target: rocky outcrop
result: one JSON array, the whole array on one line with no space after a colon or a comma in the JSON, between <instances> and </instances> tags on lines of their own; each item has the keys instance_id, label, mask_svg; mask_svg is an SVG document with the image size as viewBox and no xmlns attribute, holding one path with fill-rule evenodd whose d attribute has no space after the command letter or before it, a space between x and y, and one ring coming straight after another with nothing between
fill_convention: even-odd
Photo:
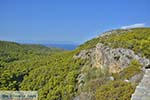
<instances>
[{"instance_id":1,"label":"rocky outcrop","mask_svg":"<svg viewBox=\"0 0 150 100\"><path fill-rule=\"evenodd\" d=\"M140 62L139 63L143 66L143 68L147 67L150 63L149 59L143 58L140 56L134 53L135 52L129 49L119 48L113 49L101 43L98 43L95 48L90 49L88 50L84 50L82 51L78 54L74 56L74 58L89 59L90 61L90 65L93 67L95 67L103 69L108 69L110 73L118 73L125 68L128 67L128 66L132 60L136 60Z\"/></svg>"},{"instance_id":2,"label":"rocky outcrop","mask_svg":"<svg viewBox=\"0 0 150 100\"><path fill-rule=\"evenodd\" d=\"M139 83L143 77L144 74L143 71L142 72L131 77L128 81L132 83Z\"/></svg>"},{"instance_id":3,"label":"rocky outcrop","mask_svg":"<svg viewBox=\"0 0 150 100\"><path fill-rule=\"evenodd\" d=\"M145 72L143 79L141 81L138 86L137 86L135 91L133 95L132 96L131 100L150 100L150 69L146 69Z\"/></svg>"},{"instance_id":4,"label":"rocky outcrop","mask_svg":"<svg viewBox=\"0 0 150 100\"><path fill-rule=\"evenodd\" d=\"M99 43L98 43L95 48L90 49L86 50L82 50L81 52L74 56L75 59L82 58L80 59L85 59L89 61L88 66L93 67L99 68L103 70L102 71L106 69L111 73L118 73L124 69L124 68L128 67L132 60L136 60L141 64L142 68L143 71L140 73L135 75L128 80L126 81L134 83L139 83L139 84L136 89L134 94L132 96L132 100L150 100L150 70L145 68L149 68L150 66L150 60L143 57L139 55L134 53L135 52L129 49L120 48L116 48L114 49L104 45L105 44ZM81 81L84 81L84 74L80 74L78 78L78 82L81 86L82 87L83 85ZM81 97L87 97L89 98L87 94L79 94L81 95L77 96L75 100L82 100ZM110 32L109 34L111 34ZM143 73L144 72L146 73Z\"/></svg>"},{"instance_id":5,"label":"rocky outcrop","mask_svg":"<svg viewBox=\"0 0 150 100\"><path fill-rule=\"evenodd\" d=\"M92 98L91 94L84 92L83 92L78 96L77 96L72 100L92 100Z\"/></svg>"}]
</instances>

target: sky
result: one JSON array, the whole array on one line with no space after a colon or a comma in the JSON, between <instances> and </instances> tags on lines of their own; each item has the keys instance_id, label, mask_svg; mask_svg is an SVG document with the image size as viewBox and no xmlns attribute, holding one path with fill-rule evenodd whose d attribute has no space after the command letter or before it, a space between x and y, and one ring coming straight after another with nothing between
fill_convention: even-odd
<instances>
[{"instance_id":1,"label":"sky","mask_svg":"<svg viewBox=\"0 0 150 100\"><path fill-rule=\"evenodd\" d=\"M57 42L64 43L62 42L78 43L82 43L96 36L105 31L113 29L121 28L123 29L133 27L139 27L150 26L150 0L0 0L0 40L15 41L21 40L22 41L46 41Z\"/></svg>"}]
</instances>

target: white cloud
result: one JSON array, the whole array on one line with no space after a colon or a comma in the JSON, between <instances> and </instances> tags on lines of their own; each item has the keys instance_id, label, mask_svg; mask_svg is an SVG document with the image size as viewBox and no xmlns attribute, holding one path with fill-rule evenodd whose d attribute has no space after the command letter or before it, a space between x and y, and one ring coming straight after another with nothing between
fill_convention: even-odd
<instances>
[{"instance_id":1,"label":"white cloud","mask_svg":"<svg viewBox=\"0 0 150 100\"><path fill-rule=\"evenodd\" d=\"M135 24L126 26L122 26L121 29L127 29L140 27L145 27L145 23L139 23Z\"/></svg>"}]
</instances>

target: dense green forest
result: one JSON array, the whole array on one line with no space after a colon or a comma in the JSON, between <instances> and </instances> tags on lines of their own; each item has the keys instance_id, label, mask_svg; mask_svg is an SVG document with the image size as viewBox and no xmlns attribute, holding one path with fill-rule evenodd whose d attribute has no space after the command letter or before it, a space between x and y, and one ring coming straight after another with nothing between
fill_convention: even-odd
<instances>
[{"instance_id":1,"label":"dense green forest","mask_svg":"<svg viewBox=\"0 0 150 100\"><path fill-rule=\"evenodd\" d=\"M86 72L88 73L86 78L86 85L82 89L78 89L77 77L81 72L81 66L87 65L87 61L79 59L74 59L73 56L78 53L82 50L90 49L96 46L96 44L100 42L113 48L119 48L117 47L132 49L135 53L140 54L146 58L150 58L150 28L135 28L128 31L124 30L117 30L110 35L106 35L102 37L98 37L88 41L81 45L76 49L72 51L65 51L60 49L54 48L49 48L39 45L30 45L20 44L12 42L0 41L0 90L33 90L38 91L39 96L39 100L70 100L74 97L82 92L89 92L93 95L93 100L108 100L129 100L129 99L134 91L136 84L127 83L121 80L131 77L137 73L141 72L140 67L141 67L139 63L133 60L129 67L125 69L125 70L118 74L113 75L116 79L113 81L108 80L107 77L112 76L109 72L101 73L101 71L97 69L93 69L87 66Z\"/></svg>"},{"instance_id":2,"label":"dense green forest","mask_svg":"<svg viewBox=\"0 0 150 100\"><path fill-rule=\"evenodd\" d=\"M76 78L79 73L78 68L82 65L82 61L72 59L72 57L74 53L69 51L65 51L60 49L53 48L49 48L39 45L23 45L11 42L1 41L0 42L0 90L38 90L39 92L39 99L42 100L55 100L62 99L67 100L71 98L74 94L77 89L76 86Z\"/></svg>"}]
</instances>

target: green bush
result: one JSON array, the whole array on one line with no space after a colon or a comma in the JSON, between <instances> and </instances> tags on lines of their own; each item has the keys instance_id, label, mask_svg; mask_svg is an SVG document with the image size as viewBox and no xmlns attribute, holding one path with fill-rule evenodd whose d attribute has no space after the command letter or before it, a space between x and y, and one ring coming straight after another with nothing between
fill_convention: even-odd
<instances>
[{"instance_id":1,"label":"green bush","mask_svg":"<svg viewBox=\"0 0 150 100\"><path fill-rule=\"evenodd\" d=\"M101 86L109 81L107 77L104 76L96 79L93 79L88 82L87 81L84 87L83 86L83 91L86 92L95 92L97 88Z\"/></svg>"},{"instance_id":2,"label":"green bush","mask_svg":"<svg viewBox=\"0 0 150 100\"><path fill-rule=\"evenodd\" d=\"M79 92L83 92L86 93L86 92L93 98L90 100L96 100L94 99L95 97L95 93L97 88L105 84L110 81L109 77L109 73L106 71L107 72L102 71L100 68L94 68L86 66L82 71L83 74L84 72L85 78L85 82L83 83L85 83L82 88Z\"/></svg>"},{"instance_id":3,"label":"green bush","mask_svg":"<svg viewBox=\"0 0 150 100\"><path fill-rule=\"evenodd\" d=\"M121 73L120 71L120 75L122 79L129 79L133 76L140 73L142 70L141 69L141 65L137 60L133 60L133 62L132 60L129 66L130 67L125 68Z\"/></svg>"},{"instance_id":4,"label":"green bush","mask_svg":"<svg viewBox=\"0 0 150 100\"><path fill-rule=\"evenodd\" d=\"M141 68L141 64L136 60L132 60L128 67L124 69L119 73L112 74L114 75L112 76L116 79L123 79L121 80L129 79L135 75L141 73L142 72Z\"/></svg>"},{"instance_id":5,"label":"green bush","mask_svg":"<svg viewBox=\"0 0 150 100\"><path fill-rule=\"evenodd\" d=\"M129 83L122 81L114 81L107 83L107 84L100 87L96 90L96 100L130 100L131 96L131 94L133 94L135 88Z\"/></svg>"}]
</instances>

